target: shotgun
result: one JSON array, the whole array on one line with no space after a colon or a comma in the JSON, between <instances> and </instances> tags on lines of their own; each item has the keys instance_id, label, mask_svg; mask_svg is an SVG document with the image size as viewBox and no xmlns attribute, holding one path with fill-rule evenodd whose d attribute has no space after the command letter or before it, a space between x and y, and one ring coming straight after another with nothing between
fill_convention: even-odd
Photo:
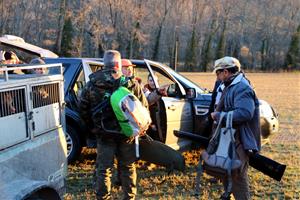
<instances>
[{"instance_id":1,"label":"shotgun","mask_svg":"<svg viewBox=\"0 0 300 200\"><path fill-rule=\"evenodd\" d=\"M249 154L249 165L266 175L278 181L280 181L285 171L286 167L286 165L281 164L277 162L258 153L252 153L254 154ZM205 137L188 132L184 131L180 131L174 130L174 135L180 138L184 138L189 139L202 145L206 148L207 147L209 143L209 139Z\"/></svg>"}]
</instances>

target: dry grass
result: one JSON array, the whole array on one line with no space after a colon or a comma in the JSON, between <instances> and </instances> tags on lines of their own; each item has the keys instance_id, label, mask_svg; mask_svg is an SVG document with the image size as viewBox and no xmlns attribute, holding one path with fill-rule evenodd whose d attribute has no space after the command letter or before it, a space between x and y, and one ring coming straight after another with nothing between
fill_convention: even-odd
<instances>
[{"instance_id":1,"label":"dry grass","mask_svg":"<svg viewBox=\"0 0 300 200\"><path fill-rule=\"evenodd\" d=\"M255 87L256 92L259 98L268 101L276 109L279 114L280 120L280 128L278 134L271 136L270 142L263 147L261 153L281 163L287 164L287 168L284 176L281 182L276 181L251 168L250 171L250 178L252 199L300 199L300 105L300 73L249 73L247 76ZM143 162L139 162L138 173L138 192L137 199L196 199L193 195L194 180L196 175L195 168L199 155L199 151L194 150L184 153L187 165L186 173L175 173L168 176L166 172L163 168L155 167L149 170L145 169ZM94 169L96 153L94 149L84 149L81 161L69 166L69 174L67 178L67 193L64 199L95 199L93 184L94 178ZM200 199L217 199L221 193L222 188L220 183L211 183L208 176L204 176L203 189ZM195 82L208 89L212 89L215 77L210 73L185 73L185 75ZM121 188L113 187L114 198L121 199ZM161 183L163 179L165 182Z\"/></svg>"}]
</instances>

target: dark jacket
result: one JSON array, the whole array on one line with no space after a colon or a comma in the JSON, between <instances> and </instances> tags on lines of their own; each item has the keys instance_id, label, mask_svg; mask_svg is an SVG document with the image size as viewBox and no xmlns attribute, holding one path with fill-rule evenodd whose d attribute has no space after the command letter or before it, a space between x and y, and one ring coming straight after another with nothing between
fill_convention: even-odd
<instances>
[{"instance_id":1,"label":"dark jacket","mask_svg":"<svg viewBox=\"0 0 300 200\"><path fill-rule=\"evenodd\" d=\"M97 130L97 134L103 133L103 129L102 124L104 125L106 129L118 131L120 130L120 127L116 117L109 103L105 105L103 109L97 109L95 113L95 108L104 101L107 101L112 93L117 90L119 86L123 86L127 88L141 101L144 106L148 108L147 100L139 84L134 80L125 78L124 76L117 80L113 79L109 72L104 71L97 71L89 76L90 80L85 86L81 94L79 101L79 111L81 118L88 127L92 130ZM102 119L103 123L101 123Z\"/></svg>"}]
</instances>

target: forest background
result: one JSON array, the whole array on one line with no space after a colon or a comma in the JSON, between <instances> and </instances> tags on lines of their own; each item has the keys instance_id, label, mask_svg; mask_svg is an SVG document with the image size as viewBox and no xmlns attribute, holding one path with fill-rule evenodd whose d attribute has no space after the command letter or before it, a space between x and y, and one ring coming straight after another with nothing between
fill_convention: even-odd
<instances>
[{"instance_id":1,"label":"forest background","mask_svg":"<svg viewBox=\"0 0 300 200\"><path fill-rule=\"evenodd\" d=\"M214 60L225 55L234 56L240 60L245 69L253 71L287 71L300 69L300 0L294 0L161 0L30 0L0 0L0 34L10 34L20 36L30 43L52 50L61 56L71 57L102 57L105 50L114 49L121 51L123 57L139 59L146 58L166 63L180 71L210 71Z\"/></svg>"}]
</instances>

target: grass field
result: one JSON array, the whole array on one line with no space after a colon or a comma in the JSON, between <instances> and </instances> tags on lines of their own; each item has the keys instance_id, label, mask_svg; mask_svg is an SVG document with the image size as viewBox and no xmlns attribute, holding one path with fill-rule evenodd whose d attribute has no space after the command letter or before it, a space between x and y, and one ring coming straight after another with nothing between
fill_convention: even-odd
<instances>
[{"instance_id":1,"label":"grass field","mask_svg":"<svg viewBox=\"0 0 300 200\"><path fill-rule=\"evenodd\" d=\"M287 165L287 169L280 183L266 176L250 167L250 178L252 199L300 199L300 97L300 73L249 73L248 76L255 88L258 97L265 100L271 104L279 113L280 125L279 133L270 137L270 142L264 145L261 153L279 162ZM138 192L137 199L197 199L193 196L194 188L194 181L196 174L195 169L199 156L199 151L194 150L184 153L187 165L185 173L174 172L169 177L164 169L156 166L149 169L145 168L143 162L139 162L138 173ZM94 178L94 169L96 153L95 149L84 149L83 154L79 162L69 166L69 174L67 178L67 193L64 199L95 199L94 188L93 184ZM221 193L222 187L220 183L211 183L208 176L204 175L203 190L199 199L218 199ZM189 79L210 90L212 89L215 77L210 73L182 73L189 78ZM113 187L114 199L121 199L121 188ZM162 184L162 180L165 180Z\"/></svg>"}]
</instances>

